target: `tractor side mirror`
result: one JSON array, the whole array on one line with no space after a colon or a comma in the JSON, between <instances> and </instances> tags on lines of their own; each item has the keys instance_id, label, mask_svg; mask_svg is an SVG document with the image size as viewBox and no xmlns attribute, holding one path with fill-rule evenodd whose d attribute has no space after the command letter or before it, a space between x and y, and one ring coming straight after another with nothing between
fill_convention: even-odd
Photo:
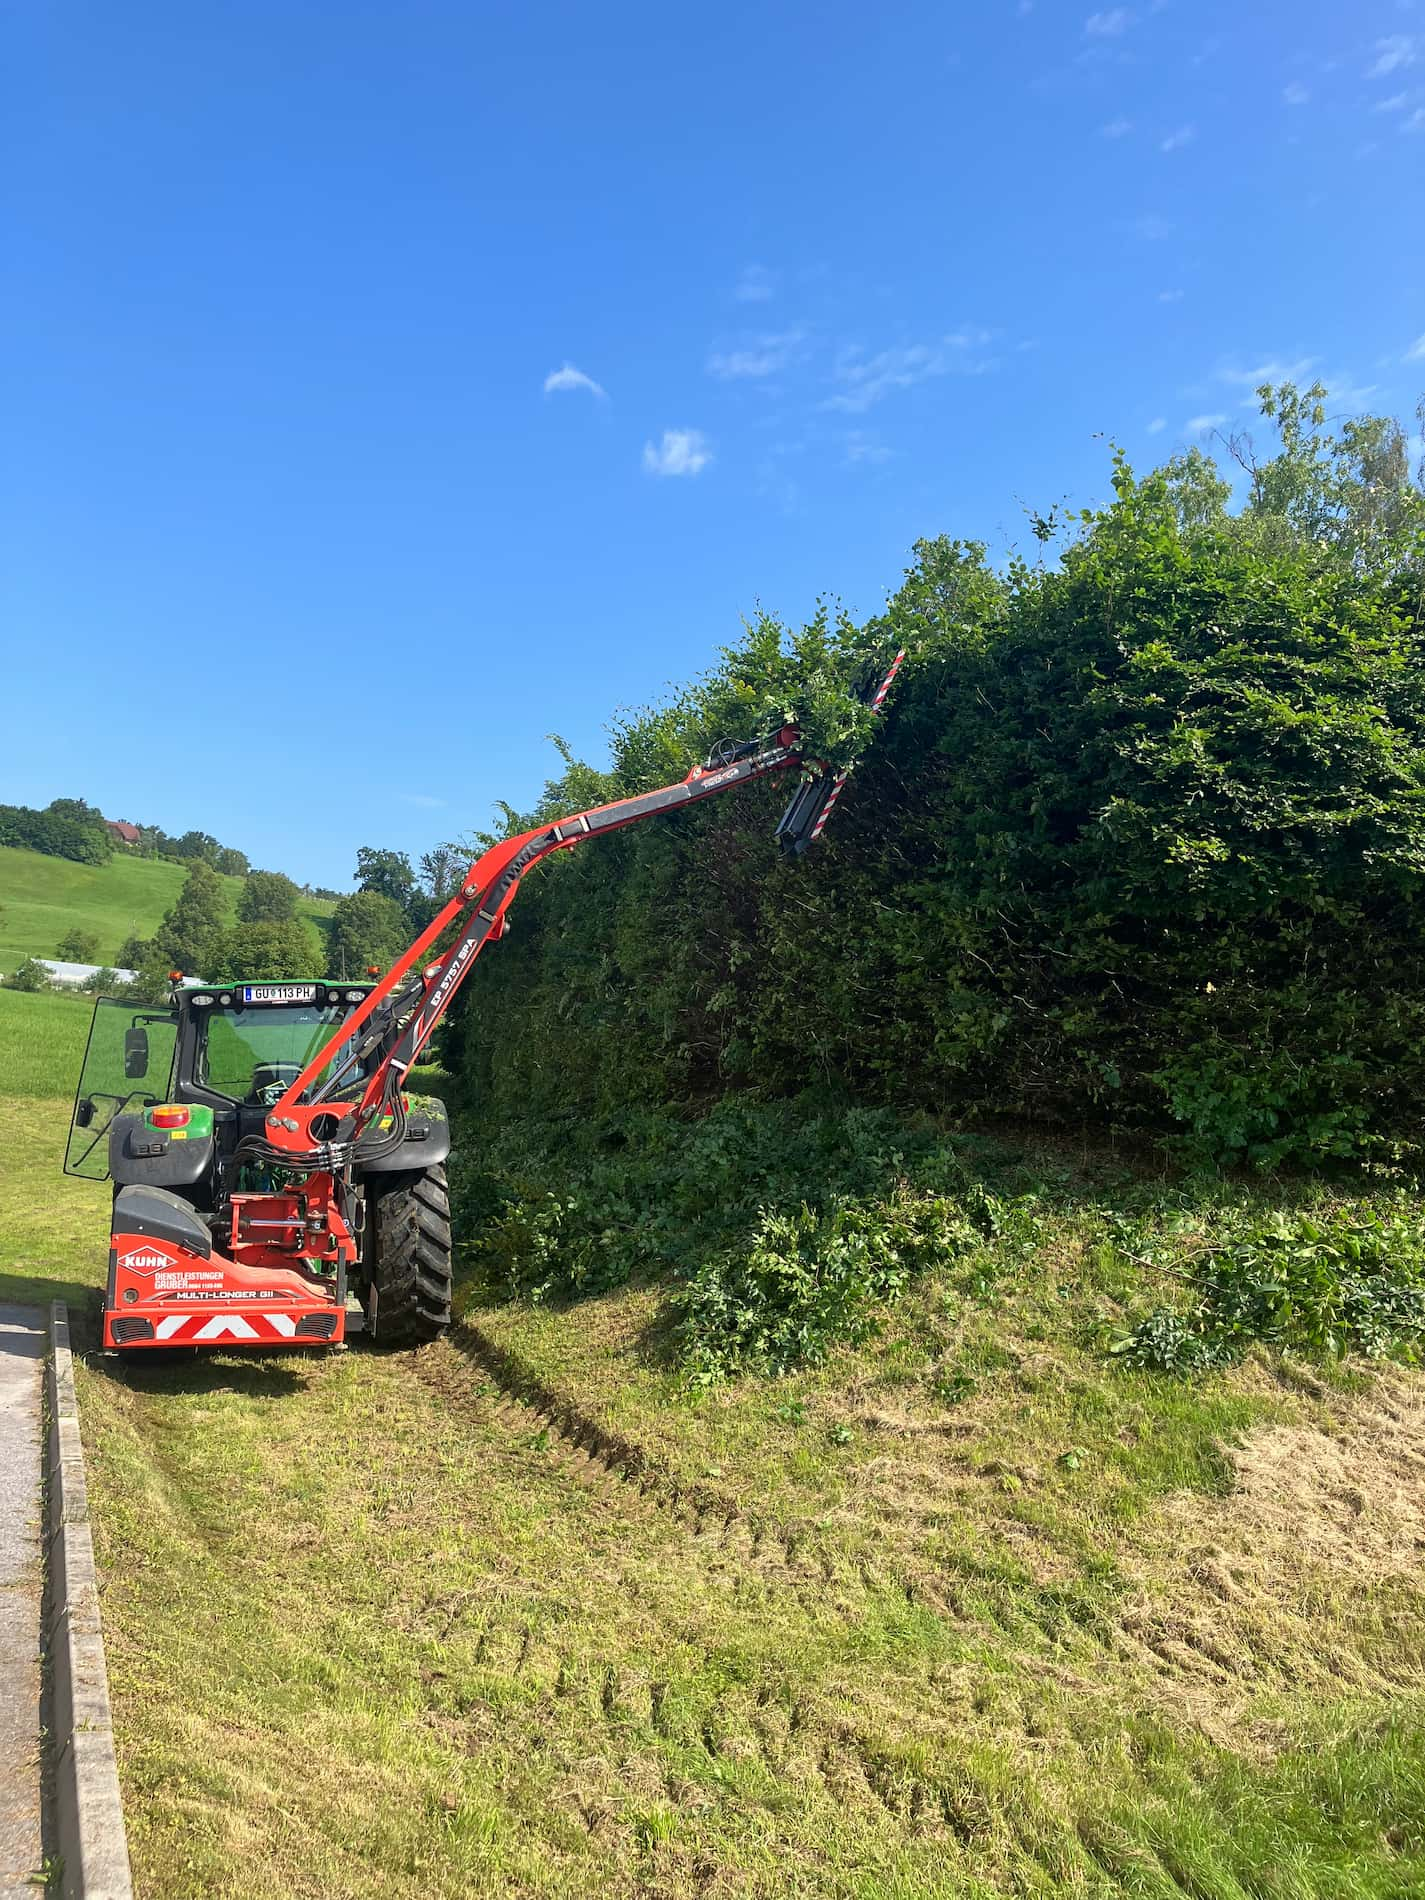
<instances>
[{"instance_id":1,"label":"tractor side mirror","mask_svg":"<svg viewBox=\"0 0 1425 1900\"><path fill-rule=\"evenodd\" d=\"M90 1126L94 1118L96 1106L92 1099L87 1097L80 1100L76 1107L74 1119L76 1127L85 1128Z\"/></svg>"},{"instance_id":2,"label":"tractor side mirror","mask_svg":"<svg viewBox=\"0 0 1425 1900\"><path fill-rule=\"evenodd\" d=\"M149 1050L147 1032L144 1027L136 1025L128 1028L124 1035L124 1073L127 1080L143 1079L148 1072Z\"/></svg>"}]
</instances>

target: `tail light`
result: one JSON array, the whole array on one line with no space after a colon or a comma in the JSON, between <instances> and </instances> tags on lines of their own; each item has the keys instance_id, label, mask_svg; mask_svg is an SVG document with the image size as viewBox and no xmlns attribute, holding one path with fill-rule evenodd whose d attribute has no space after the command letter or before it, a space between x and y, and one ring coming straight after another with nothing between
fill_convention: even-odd
<instances>
[{"instance_id":1,"label":"tail light","mask_svg":"<svg viewBox=\"0 0 1425 1900\"><path fill-rule=\"evenodd\" d=\"M150 1110L148 1118L152 1126L162 1129L180 1128L187 1126L191 1118L191 1112L188 1106L173 1104L155 1106Z\"/></svg>"}]
</instances>

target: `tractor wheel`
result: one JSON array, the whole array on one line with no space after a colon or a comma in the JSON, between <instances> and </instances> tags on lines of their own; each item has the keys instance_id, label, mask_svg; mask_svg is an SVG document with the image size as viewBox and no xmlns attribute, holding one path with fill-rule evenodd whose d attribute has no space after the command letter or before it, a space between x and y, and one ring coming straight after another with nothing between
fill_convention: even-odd
<instances>
[{"instance_id":1,"label":"tractor wheel","mask_svg":"<svg viewBox=\"0 0 1425 1900\"><path fill-rule=\"evenodd\" d=\"M437 1165L421 1172L406 1172L368 1177L366 1185L368 1225L366 1275L366 1315L368 1335L381 1346L408 1347L438 1339L450 1324L452 1281L451 1235L445 1166Z\"/></svg>"}]
</instances>

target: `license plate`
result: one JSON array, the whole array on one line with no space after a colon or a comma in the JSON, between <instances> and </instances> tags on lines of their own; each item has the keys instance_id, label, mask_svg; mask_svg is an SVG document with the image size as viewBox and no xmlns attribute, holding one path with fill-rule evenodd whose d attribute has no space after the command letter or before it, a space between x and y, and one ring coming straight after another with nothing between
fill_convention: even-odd
<instances>
[{"instance_id":1,"label":"license plate","mask_svg":"<svg viewBox=\"0 0 1425 1900\"><path fill-rule=\"evenodd\" d=\"M295 1003L310 1003L316 1000L316 986L312 984L294 984L290 985L250 985L243 988L244 1003L274 1004Z\"/></svg>"}]
</instances>

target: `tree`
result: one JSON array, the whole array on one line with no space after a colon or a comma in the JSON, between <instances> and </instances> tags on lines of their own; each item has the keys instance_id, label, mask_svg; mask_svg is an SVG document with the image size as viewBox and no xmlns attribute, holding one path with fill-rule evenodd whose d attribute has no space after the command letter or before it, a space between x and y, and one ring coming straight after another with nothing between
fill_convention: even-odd
<instances>
[{"instance_id":1,"label":"tree","mask_svg":"<svg viewBox=\"0 0 1425 1900\"><path fill-rule=\"evenodd\" d=\"M362 846L357 851L356 880L361 889L378 893L392 900L406 911L415 893L415 881L409 857L403 852Z\"/></svg>"},{"instance_id":2,"label":"tree","mask_svg":"<svg viewBox=\"0 0 1425 1900\"><path fill-rule=\"evenodd\" d=\"M407 915L392 899L375 890L362 890L338 901L331 920L329 942L330 968L340 976L354 978L364 973L372 964L386 969L406 946L408 931Z\"/></svg>"},{"instance_id":3,"label":"tree","mask_svg":"<svg viewBox=\"0 0 1425 1900\"><path fill-rule=\"evenodd\" d=\"M215 867L222 875L246 877L250 870L250 863L245 853L231 847L224 847L218 851Z\"/></svg>"},{"instance_id":4,"label":"tree","mask_svg":"<svg viewBox=\"0 0 1425 1900\"><path fill-rule=\"evenodd\" d=\"M68 931L58 942L55 954L59 959L84 964L92 964L99 952L99 939L96 933L85 931L76 927Z\"/></svg>"},{"instance_id":5,"label":"tree","mask_svg":"<svg viewBox=\"0 0 1425 1900\"><path fill-rule=\"evenodd\" d=\"M221 849L216 839L205 832L190 830L171 842L171 848L174 855L187 859L198 858L214 868Z\"/></svg>"},{"instance_id":6,"label":"tree","mask_svg":"<svg viewBox=\"0 0 1425 1900\"><path fill-rule=\"evenodd\" d=\"M126 999L147 1004L160 1005L168 1002L172 994L173 984L164 961L152 947L149 958L132 966L135 971L134 979L123 987L122 993Z\"/></svg>"},{"instance_id":7,"label":"tree","mask_svg":"<svg viewBox=\"0 0 1425 1900\"><path fill-rule=\"evenodd\" d=\"M1166 486L1180 530L1185 534L1201 529L1220 525L1225 519L1231 496L1231 485L1220 477L1215 461L1195 446L1169 459L1159 472Z\"/></svg>"},{"instance_id":8,"label":"tree","mask_svg":"<svg viewBox=\"0 0 1425 1900\"><path fill-rule=\"evenodd\" d=\"M283 874L266 871L256 871L247 876L237 902L237 918L242 923L281 923L291 921L296 915L298 889L294 882Z\"/></svg>"},{"instance_id":9,"label":"tree","mask_svg":"<svg viewBox=\"0 0 1425 1900\"><path fill-rule=\"evenodd\" d=\"M298 919L282 921L244 921L232 927L218 938L214 961L217 970L225 977L250 979L311 979L323 975L327 961L312 932Z\"/></svg>"},{"instance_id":10,"label":"tree","mask_svg":"<svg viewBox=\"0 0 1425 1900\"><path fill-rule=\"evenodd\" d=\"M177 968L188 973L201 974L216 949L226 923L226 890L216 872L200 858L191 863L178 899L166 915L153 941L155 950L166 968Z\"/></svg>"},{"instance_id":11,"label":"tree","mask_svg":"<svg viewBox=\"0 0 1425 1900\"><path fill-rule=\"evenodd\" d=\"M142 938L136 934L131 934L120 946L117 957L117 967L137 971L146 963L156 960L157 952L155 940Z\"/></svg>"},{"instance_id":12,"label":"tree","mask_svg":"<svg viewBox=\"0 0 1425 1900\"><path fill-rule=\"evenodd\" d=\"M442 907L456 889L472 854L460 851L453 843L442 843L421 855L419 880L421 889L437 908Z\"/></svg>"},{"instance_id":13,"label":"tree","mask_svg":"<svg viewBox=\"0 0 1425 1900\"><path fill-rule=\"evenodd\" d=\"M128 992L130 986L119 979L115 970L107 965L94 970L79 986L84 993L105 996L110 996Z\"/></svg>"},{"instance_id":14,"label":"tree","mask_svg":"<svg viewBox=\"0 0 1425 1900\"><path fill-rule=\"evenodd\" d=\"M112 842L106 827L96 813L77 818L66 811L40 811L25 807L0 805L0 843L89 864L104 864L112 854ZM68 807L80 806L83 801L56 801Z\"/></svg>"},{"instance_id":15,"label":"tree","mask_svg":"<svg viewBox=\"0 0 1425 1900\"><path fill-rule=\"evenodd\" d=\"M31 957L24 960L6 981L6 986L16 990L33 993L47 990L50 986L50 974L40 962Z\"/></svg>"},{"instance_id":16,"label":"tree","mask_svg":"<svg viewBox=\"0 0 1425 1900\"><path fill-rule=\"evenodd\" d=\"M45 808L48 813L60 818L101 828L105 823L102 813L82 798L56 798Z\"/></svg>"},{"instance_id":17,"label":"tree","mask_svg":"<svg viewBox=\"0 0 1425 1900\"><path fill-rule=\"evenodd\" d=\"M1347 418L1334 430L1327 415L1328 389L1318 381L1303 390L1289 382L1257 389L1260 412L1274 425L1279 445L1271 459L1259 460L1252 437L1244 430L1227 441L1233 457L1250 477L1250 493L1241 523L1268 547L1313 546L1334 550L1353 566L1380 572L1396 568L1425 524L1425 497L1411 477L1405 431L1393 417L1363 416Z\"/></svg>"}]
</instances>

